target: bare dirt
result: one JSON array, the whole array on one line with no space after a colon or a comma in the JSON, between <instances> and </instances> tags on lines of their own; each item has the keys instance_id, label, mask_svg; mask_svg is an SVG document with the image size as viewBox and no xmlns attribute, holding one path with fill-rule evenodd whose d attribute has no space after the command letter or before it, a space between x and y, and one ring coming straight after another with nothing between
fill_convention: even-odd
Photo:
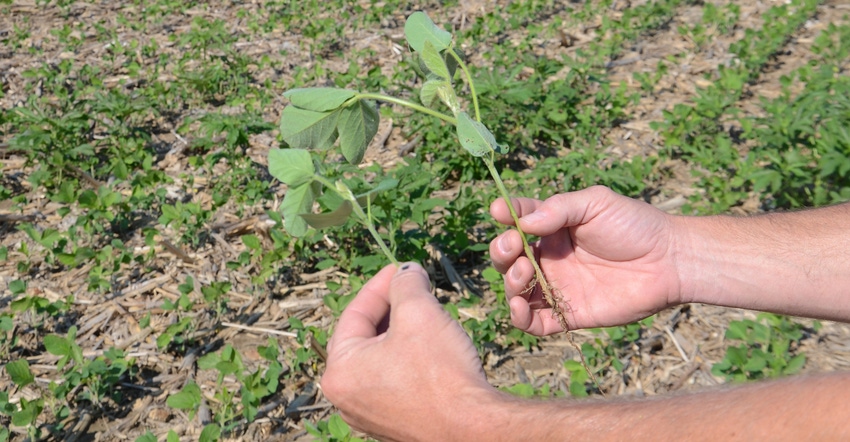
<instances>
[{"instance_id":1,"label":"bare dirt","mask_svg":"<svg viewBox=\"0 0 850 442\"><path fill-rule=\"evenodd\" d=\"M62 421L66 440L132 440L149 430L161 439L172 428L186 440L196 439L204 413L194 419L165 405L165 400L192 378L210 396L217 382L213 373L196 369L197 358L227 342L238 348L250 368L262 363L256 348L274 337L285 350L297 347L287 319L295 316L307 324L328 330L334 318L322 301L328 280L345 285L350 276L334 267L315 272L294 261L268 289L259 290L251 281L251 269L229 270L225 264L245 250L239 236L253 231L270 244L264 234L269 222L262 207L254 207L241 219L219 209L210 224L214 240L200 250L186 251L173 244L174 232L163 231L149 269L123 272L113 283L117 289L101 295L87 290L88 265L56 273L43 272L29 281L29 293L55 301L73 295L74 301L67 319L79 327L77 342L89 358L114 346L126 350L143 369L145 382L121 383L122 401L76 411ZM167 52L181 50L169 37L189 27L193 16L224 19L230 31L250 33L240 11L258 12L261 2L217 2L208 7L194 7L140 33L122 24L121 16L137 14L140 7L116 2L74 3L69 12L56 6L16 0L0 18L0 37L23 27L31 33L19 49L0 48L0 109L5 113L26 101L24 71L68 58L103 66L107 48L92 37L96 22L114 26L121 41L156 40ZM745 28L759 26L761 14L776 1L740 0L741 20L732 33L717 35L701 48L681 35L676 28L700 18L693 7L682 7L669 24L645 36L609 64L610 78L639 90L632 73L654 71L659 61L681 53L688 54L677 63L668 62L668 73L631 111L631 118L613 131L601 149L617 157L654 154L660 148L660 139L648 126L676 103L687 103L706 80L703 74L730 60L728 45L742 36ZM640 339L619 356L625 368L598 380L608 396L649 396L666 392L703 389L723 381L710 373L712 364L722 360L729 342L723 338L729 321L756 317L752 312L691 304L660 313ZM323 369L321 362L306 370L289 370L278 392L266 400L257 420L236 430L234 440L308 440L304 422L314 422L335 412L317 384ZM9 258L0 264L0 307L6 311L12 298L7 283L19 278L16 266L21 243L39 249L17 226L22 221L34 222L39 228L67 229L69 217L57 214L57 206L25 181L31 170L21 153L8 151L0 137L0 164L5 182L17 183L33 202L20 213L10 213L11 201L0 201L0 243L9 249ZM567 391L569 376L562 361L576 358L576 352L563 335L543 339L537 348L488 353L483 362L490 381L499 388L522 382ZM208 310L195 309L196 339L204 344L184 355L157 351L155 340L176 317L160 308L164 300L178 300L178 284L189 276L202 283L225 280L232 281L229 306L234 313L219 322ZM850 12L842 0L829 0L819 7L817 15L798 31L751 90L752 101L779 91L779 76L810 59L808 48L817 33ZM804 373L850 369L850 325L826 322L818 333L808 333L799 346L808 356ZM372 47L376 58L358 61L366 67L379 66L389 74L402 55L403 10L394 17L387 17L378 29L356 31L339 44L352 48ZM40 318L25 316L15 330L27 357L38 382L17 390L4 372L0 385L14 399L39 397L50 380L56 379L56 357L38 350L39 342L27 326ZM257 40L238 43L239 50L253 57L282 57L280 48L287 48L288 66L311 66L315 55L298 51L300 35L278 29ZM366 159L390 167L415 153L415 139L409 139L390 121L384 121ZM169 151L157 166L178 181L187 161L186 140L175 132L175 121L162 121L153 139ZM688 169L673 162L669 180L659 184L654 203L673 214L694 191ZM479 268L463 268L437 253L427 264L437 287L472 286L481 280ZM492 2L461 1L459 6L438 10L437 15L462 28L494 7ZM572 51L595 36L593 23L563 30L576 38L574 45L540 41L541 52L555 56ZM83 42L75 52L65 52L50 33L66 24L76 27ZM247 155L263 166L267 151L278 144L272 135L253 136ZM286 83L293 71L254 71L255 79ZM127 74L104 67L104 87L120 87ZM195 189L198 202L211 199L202 177L196 177ZM605 335L584 330L574 332L577 343L590 342ZM330 70L346 71L347 61L330 54L326 62ZM276 122L285 103L283 98L265 113L266 120ZM442 299L457 299L457 292L439 287L436 294ZM129 242L141 253L147 248L140 233ZM462 316L483 318L485 312L462 308ZM748 101L739 104L744 113L759 111ZM152 327L142 328L138 322L150 312ZM235 379L225 378L226 388L238 389ZM24 440L19 428L14 429L13 440ZM36 56L27 51L28 46L42 49ZM495 301L495 295L484 292L485 301ZM67 325L47 324L58 331ZM742 212L757 211L755 204Z\"/></svg>"}]
</instances>

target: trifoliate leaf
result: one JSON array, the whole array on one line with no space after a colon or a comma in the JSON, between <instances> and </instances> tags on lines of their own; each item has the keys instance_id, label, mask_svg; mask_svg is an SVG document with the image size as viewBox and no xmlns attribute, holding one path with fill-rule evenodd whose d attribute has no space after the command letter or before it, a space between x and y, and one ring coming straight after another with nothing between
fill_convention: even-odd
<instances>
[{"instance_id":1,"label":"trifoliate leaf","mask_svg":"<svg viewBox=\"0 0 850 442\"><path fill-rule=\"evenodd\" d=\"M302 218L312 227L318 229L342 225L348 220L354 206L348 201L343 201L341 205L336 209L330 212L317 214L309 213L303 213L299 215Z\"/></svg>"},{"instance_id":2,"label":"trifoliate leaf","mask_svg":"<svg viewBox=\"0 0 850 442\"><path fill-rule=\"evenodd\" d=\"M299 149L271 149L268 154L269 172L272 176L289 186L298 186L311 180L315 173L315 167L310 154L307 150Z\"/></svg>"},{"instance_id":3,"label":"trifoliate leaf","mask_svg":"<svg viewBox=\"0 0 850 442\"><path fill-rule=\"evenodd\" d=\"M421 52L424 48L424 42L429 41L438 52L448 48L451 43L452 37L450 33L436 26L426 13L421 12L415 12L409 16L405 24L404 32L409 45L415 52Z\"/></svg>"},{"instance_id":4,"label":"trifoliate leaf","mask_svg":"<svg viewBox=\"0 0 850 442\"><path fill-rule=\"evenodd\" d=\"M339 136L341 151L350 164L359 164L362 160L368 145L377 132L379 120L379 114L373 103L361 100L340 110L337 128Z\"/></svg>"},{"instance_id":5,"label":"trifoliate leaf","mask_svg":"<svg viewBox=\"0 0 850 442\"><path fill-rule=\"evenodd\" d=\"M473 156L480 157L488 154L496 149L497 145L495 138L491 132L481 123L472 119L466 112L460 112L457 116L457 129L458 137L462 147L472 154Z\"/></svg>"},{"instance_id":6,"label":"trifoliate leaf","mask_svg":"<svg viewBox=\"0 0 850 442\"><path fill-rule=\"evenodd\" d=\"M337 136L336 126L339 115L339 110L320 112L302 109L291 105L283 109L280 126L281 134L285 142L294 148L325 150L332 146Z\"/></svg>"},{"instance_id":7,"label":"trifoliate leaf","mask_svg":"<svg viewBox=\"0 0 850 442\"><path fill-rule=\"evenodd\" d=\"M296 88L283 93L283 96L289 99L291 104L301 109L319 112L331 111L338 108L348 100L355 96L356 92L344 89L320 87L315 88Z\"/></svg>"}]
</instances>

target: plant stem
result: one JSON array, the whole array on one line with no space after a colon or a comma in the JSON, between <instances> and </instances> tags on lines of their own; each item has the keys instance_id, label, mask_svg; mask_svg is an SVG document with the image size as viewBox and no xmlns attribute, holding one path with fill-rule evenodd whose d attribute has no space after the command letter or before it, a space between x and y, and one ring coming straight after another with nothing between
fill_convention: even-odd
<instances>
[{"instance_id":1,"label":"plant stem","mask_svg":"<svg viewBox=\"0 0 850 442\"><path fill-rule=\"evenodd\" d=\"M359 93L353 98L358 99L370 99L388 102L400 105L435 117L452 124L457 125L457 119L453 117L434 110L409 101L386 95L373 93Z\"/></svg>"},{"instance_id":2,"label":"plant stem","mask_svg":"<svg viewBox=\"0 0 850 442\"><path fill-rule=\"evenodd\" d=\"M540 285L546 302L550 304L554 315L558 320L564 331L568 332L569 328L560 305L561 299L552 289L547 281L543 272L539 265L532 249L525 234L522 230L519 224L519 218L514 208L509 194L502 180L491 155L491 157L482 157L502 197L505 201L515 225L516 229L519 233L522 241L524 252L534 268L536 283Z\"/></svg>"},{"instance_id":3,"label":"plant stem","mask_svg":"<svg viewBox=\"0 0 850 442\"><path fill-rule=\"evenodd\" d=\"M460 57L453 49L448 49L450 54L457 62L463 73L466 78L466 81L470 89L470 93L472 100L475 116L475 120L481 122L480 111L478 102L477 95L474 84L470 73L467 66Z\"/></svg>"},{"instance_id":4,"label":"plant stem","mask_svg":"<svg viewBox=\"0 0 850 442\"><path fill-rule=\"evenodd\" d=\"M399 262L395 257L377 231L371 217L371 203L367 198L367 205L368 215L363 210L356 198L348 187L340 182L342 189L323 176L317 174L312 178L337 194L352 205L352 210L359 222L365 226L382 252L394 265L398 266Z\"/></svg>"},{"instance_id":5,"label":"plant stem","mask_svg":"<svg viewBox=\"0 0 850 442\"><path fill-rule=\"evenodd\" d=\"M353 207L353 211L367 228L375 241L377 243L381 250L394 265L398 266L399 263L387 246L377 231L371 218L370 202L366 204L370 214L365 214L362 208L355 198L352 203Z\"/></svg>"}]
</instances>

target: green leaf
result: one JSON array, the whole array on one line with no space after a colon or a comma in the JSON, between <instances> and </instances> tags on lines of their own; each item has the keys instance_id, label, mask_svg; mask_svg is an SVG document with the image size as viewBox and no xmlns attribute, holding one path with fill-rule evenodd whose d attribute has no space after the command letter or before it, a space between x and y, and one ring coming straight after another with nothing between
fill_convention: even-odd
<instances>
[{"instance_id":1,"label":"green leaf","mask_svg":"<svg viewBox=\"0 0 850 442\"><path fill-rule=\"evenodd\" d=\"M38 416L41 412L43 407L43 402L39 399L31 401L21 398L20 405L21 410L12 414L11 421L14 426L27 426L35 423Z\"/></svg>"},{"instance_id":2,"label":"green leaf","mask_svg":"<svg viewBox=\"0 0 850 442\"><path fill-rule=\"evenodd\" d=\"M306 213L298 215L302 218L312 227L317 229L321 229L329 227L342 225L348 220L354 206L348 201L343 201L341 205L333 211L319 214Z\"/></svg>"},{"instance_id":3,"label":"green leaf","mask_svg":"<svg viewBox=\"0 0 850 442\"><path fill-rule=\"evenodd\" d=\"M328 429L333 437L339 440L345 440L349 436L351 431L349 425L337 414L333 414L330 418L328 422Z\"/></svg>"},{"instance_id":4,"label":"green leaf","mask_svg":"<svg viewBox=\"0 0 850 442\"><path fill-rule=\"evenodd\" d=\"M199 442L214 442L219 440L221 435L221 429L218 424L212 423L205 426L201 432L199 436Z\"/></svg>"},{"instance_id":5,"label":"green leaf","mask_svg":"<svg viewBox=\"0 0 850 442\"><path fill-rule=\"evenodd\" d=\"M449 47L453 38L450 33L436 26L426 13L419 11L410 15L406 21L404 31L408 43L413 50L420 53L424 48L425 41L429 41L433 45L436 50L441 51Z\"/></svg>"},{"instance_id":6,"label":"green leaf","mask_svg":"<svg viewBox=\"0 0 850 442\"><path fill-rule=\"evenodd\" d=\"M14 322L11 315L4 315L0 317L0 331L7 332L14 330Z\"/></svg>"},{"instance_id":7,"label":"green leaf","mask_svg":"<svg viewBox=\"0 0 850 442\"><path fill-rule=\"evenodd\" d=\"M157 337L156 342L157 348L162 349L170 344L174 338L174 333L165 332Z\"/></svg>"},{"instance_id":8,"label":"green leaf","mask_svg":"<svg viewBox=\"0 0 850 442\"><path fill-rule=\"evenodd\" d=\"M787 367L786 365L782 373L786 375L795 374L802 369L806 362L806 354L798 354L788 361Z\"/></svg>"},{"instance_id":9,"label":"green leaf","mask_svg":"<svg viewBox=\"0 0 850 442\"><path fill-rule=\"evenodd\" d=\"M8 288L12 293L13 295L17 295L25 293L26 289L26 281L18 279L12 281L8 283Z\"/></svg>"},{"instance_id":10,"label":"green leaf","mask_svg":"<svg viewBox=\"0 0 850 442\"><path fill-rule=\"evenodd\" d=\"M91 208L96 208L98 199L97 195L94 191L90 190L85 190L79 195L78 200L79 204L83 207L93 209Z\"/></svg>"},{"instance_id":11,"label":"green leaf","mask_svg":"<svg viewBox=\"0 0 850 442\"><path fill-rule=\"evenodd\" d=\"M11 379L13 383L19 387L23 387L33 382L34 380L34 376L31 371L27 360L23 359L19 359L6 364L5 368L7 373Z\"/></svg>"},{"instance_id":12,"label":"green leaf","mask_svg":"<svg viewBox=\"0 0 850 442\"><path fill-rule=\"evenodd\" d=\"M254 250L258 250L262 248L261 240L255 235L251 234L247 234L240 237L244 245L250 249Z\"/></svg>"},{"instance_id":13,"label":"green leaf","mask_svg":"<svg viewBox=\"0 0 850 442\"><path fill-rule=\"evenodd\" d=\"M347 161L352 164L359 164L362 160L368 145L377 132L379 120L379 114L373 103L362 100L341 110L339 115L337 128L342 152Z\"/></svg>"},{"instance_id":14,"label":"green leaf","mask_svg":"<svg viewBox=\"0 0 850 442\"><path fill-rule=\"evenodd\" d=\"M209 353L198 359L197 365L198 363L198 368L203 370L212 369L221 361L221 356L217 353Z\"/></svg>"},{"instance_id":15,"label":"green leaf","mask_svg":"<svg viewBox=\"0 0 850 442\"><path fill-rule=\"evenodd\" d=\"M301 149L271 149L268 154L269 168L269 173L274 177L289 186L298 186L311 180L315 173L315 167L310 154L307 150Z\"/></svg>"},{"instance_id":16,"label":"green leaf","mask_svg":"<svg viewBox=\"0 0 850 442\"><path fill-rule=\"evenodd\" d=\"M432 73L441 78L446 79L450 78L449 70L442 56L430 41L426 40L424 43L423 49L421 53L421 59L427 69Z\"/></svg>"},{"instance_id":17,"label":"green leaf","mask_svg":"<svg viewBox=\"0 0 850 442\"><path fill-rule=\"evenodd\" d=\"M457 128L458 137L462 147L472 154L473 156L480 157L484 156L495 150L496 146L495 138L489 130L481 123L474 120L465 112L460 112L457 116L458 121Z\"/></svg>"},{"instance_id":18,"label":"green leaf","mask_svg":"<svg viewBox=\"0 0 850 442\"><path fill-rule=\"evenodd\" d=\"M761 372L767 366L767 362L763 355L754 353L750 358L741 368L745 371L752 373L757 372Z\"/></svg>"},{"instance_id":19,"label":"green leaf","mask_svg":"<svg viewBox=\"0 0 850 442\"><path fill-rule=\"evenodd\" d=\"M373 201L375 196L380 193L397 187L400 182L396 179L392 178L388 178L383 180L376 186L367 192L357 195L356 199L360 205L366 205L367 201L367 197Z\"/></svg>"},{"instance_id":20,"label":"green leaf","mask_svg":"<svg viewBox=\"0 0 850 442\"><path fill-rule=\"evenodd\" d=\"M572 381L569 386L569 390L570 394L574 397L587 397L588 395L584 383L576 382Z\"/></svg>"},{"instance_id":21,"label":"green leaf","mask_svg":"<svg viewBox=\"0 0 850 442\"><path fill-rule=\"evenodd\" d=\"M746 340L747 334L747 328L745 323L741 321L731 321L726 331L725 336L728 339Z\"/></svg>"},{"instance_id":22,"label":"green leaf","mask_svg":"<svg viewBox=\"0 0 850 442\"><path fill-rule=\"evenodd\" d=\"M356 92L344 89L320 87L315 88L301 88L293 89L283 93L283 96L289 99L292 105L302 109L319 112L324 112L336 109L356 95Z\"/></svg>"},{"instance_id":23,"label":"green leaf","mask_svg":"<svg viewBox=\"0 0 850 442\"><path fill-rule=\"evenodd\" d=\"M295 237L300 237L306 234L308 227L306 220L299 215L311 212L314 201L318 194L318 186L314 183L306 183L299 186L288 189L281 206L281 210L284 220L284 226L288 233Z\"/></svg>"},{"instance_id":24,"label":"green leaf","mask_svg":"<svg viewBox=\"0 0 850 442\"><path fill-rule=\"evenodd\" d=\"M135 442L157 442L157 438L156 437L152 432L148 431L146 433L140 436L136 439L135 438Z\"/></svg>"},{"instance_id":25,"label":"green leaf","mask_svg":"<svg viewBox=\"0 0 850 442\"><path fill-rule=\"evenodd\" d=\"M71 346L67 338L61 336L50 334L52 335L46 335L43 339L43 344L48 352L56 356L69 356L71 353Z\"/></svg>"},{"instance_id":26,"label":"green leaf","mask_svg":"<svg viewBox=\"0 0 850 442\"><path fill-rule=\"evenodd\" d=\"M176 409L193 409L199 405L201 401L201 391L199 386L192 381L189 381L189 383L185 385L181 391L172 395L167 398L166 403L169 406Z\"/></svg>"},{"instance_id":27,"label":"green leaf","mask_svg":"<svg viewBox=\"0 0 850 442\"><path fill-rule=\"evenodd\" d=\"M438 98L438 91L448 85L448 81L437 78L432 78L425 81L420 90L420 100L424 106L431 107L436 99Z\"/></svg>"},{"instance_id":28,"label":"green leaf","mask_svg":"<svg viewBox=\"0 0 850 442\"><path fill-rule=\"evenodd\" d=\"M453 114L457 116L460 112L460 106L458 102L457 96L449 83L446 82L438 88L436 92L439 97L444 104L449 107Z\"/></svg>"},{"instance_id":29,"label":"green leaf","mask_svg":"<svg viewBox=\"0 0 850 442\"><path fill-rule=\"evenodd\" d=\"M319 112L301 109L294 106L287 106L282 113L280 128L282 139L292 147L302 149L328 150L332 146L337 136L336 128L339 111Z\"/></svg>"},{"instance_id":30,"label":"green leaf","mask_svg":"<svg viewBox=\"0 0 850 442\"><path fill-rule=\"evenodd\" d=\"M178 442L180 441L179 437L175 431L173 430L169 430L166 437L166 442Z\"/></svg>"}]
</instances>

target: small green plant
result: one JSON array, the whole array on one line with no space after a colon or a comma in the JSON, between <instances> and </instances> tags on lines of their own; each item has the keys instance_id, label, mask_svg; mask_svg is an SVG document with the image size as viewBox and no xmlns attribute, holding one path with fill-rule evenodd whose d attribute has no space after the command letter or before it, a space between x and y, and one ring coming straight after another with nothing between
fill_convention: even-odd
<instances>
[{"instance_id":1,"label":"small green plant","mask_svg":"<svg viewBox=\"0 0 850 442\"><path fill-rule=\"evenodd\" d=\"M21 397L18 405L9 402L9 393L6 391L0 391L0 414L6 415L11 417L11 423L16 426L26 427L29 438L35 440L39 438L41 434L41 430L37 424L37 420L44 406L44 400L41 398L31 400ZM24 359L21 359L9 362L4 367L7 375L18 388L22 388L34 382L35 378L30 369L29 363ZM0 439L5 438L7 441L9 437L8 428L6 433L0 432Z\"/></svg>"},{"instance_id":2,"label":"small green plant","mask_svg":"<svg viewBox=\"0 0 850 442\"><path fill-rule=\"evenodd\" d=\"M784 316L760 312L756 320L747 319L730 323L725 335L727 339L741 341L741 345L728 347L724 359L712 366L712 374L734 381L741 381L788 375L799 372L806 363L806 355L798 351L797 346L804 336L804 326ZM816 332L820 327L820 323L815 321L813 328Z\"/></svg>"},{"instance_id":3,"label":"small green plant","mask_svg":"<svg viewBox=\"0 0 850 442\"><path fill-rule=\"evenodd\" d=\"M546 383L539 387L535 387L529 383L519 383L512 386L500 388L504 391L519 397L528 398L542 398L563 397L564 393L558 389L553 391L548 383ZM583 368L578 364L580 372L584 373Z\"/></svg>"},{"instance_id":4,"label":"small green plant","mask_svg":"<svg viewBox=\"0 0 850 442\"><path fill-rule=\"evenodd\" d=\"M506 147L498 144L494 135L482 122L476 89L468 68L460 54L454 48L452 34L438 27L423 11L408 16L404 29L408 44L419 56L420 66L426 78L419 91L420 104L387 95L332 88L304 88L290 90L283 95L291 101L281 117L281 135L292 148L271 151L269 155L269 172L289 187L281 208L288 231L296 236L305 234L308 225L318 228L344 224L351 215L367 228L378 246L392 263L398 262L377 230L371 212L372 195L398 184L394 181L383 181L370 192L356 196L342 180L331 182L321 175L307 149L328 150L338 138L342 155L352 164L360 164L371 139L377 134L379 113L372 100L388 102L429 115L454 126L461 146L473 156L481 159L487 168L502 198L510 202L510 196L495 165L496 154L506 153ZM561 296L547 281L538 263L532 259L536 280L565 331L568 327L561 308ZM336 193L342 200L336 209L322 214L312 214L312 206L324 187ZM465 81L471 101L472 115L461 106L455 81L458 76ZM519 228L518 216L512 205L508 205L528 257L534 256L525 234ZM436 109L440 102L452 112L448 115Z\"/></svg>"},{"instance_id":5,"label":"small green plant","mask_svg":"<svg viewBox=\"0 0 850 442\"><path fill-rule=\"evenodd\" d=\"M195 290L194 279L189 275L184 282L178 286L180 294L176 302L167 299L163 300L162 309L166 311L172 311L176 313L177 317L176 321L169 325L164 332L156 338L157 348L164 349L173 344L180 345L185 345L191 342L191 334L195 329L193 317L188 314L192 309L194 305L194 301L189 298L189 294Z\"/></svg>"},{"instance_id":6,"label":"small green plant","mask_svg":"<svg viewBox=\"0 0 850 442\"><path fill-rule=\"evenodd\" d=\"M316 367L320 356L317 352L316 346L323 348L327 345L328 335L328 331L314 326L306 326L301 320L296 317L290 317L288 320L291 329L297 334L296 339L299 345L290 356L291 361L293 366L308 370L316 371Z\"/></svg>"},{"instance_id":7,"label":"small green plant","mask_svg":"<svg viewBox=\"0 0 850 442\"><path fill-rule=\"evenodd\" d=\"M238 351L228 344L219 352L208 354L198 360L199 369L213 369L218 371L217 388L214 395L216 407L214 418L219 428L225 432L232 430L239 423L237 418L241 417L250 423L256 418L261 400L277 391L280 375L283 371L283 365L277 360L279 350L276 342L270 338L269 345L258 347L258 352L269 364L268 368L264 371L260 369L253 371L247 370ZM223 386L224 377L233 375L241 386L238 392L240 397L241 409L235 401L238 391L232 391Z\"/></svg>"},{"instance_id":8,"label":"small green plant","mask_svg":"<svg viewBox=\"0 0 850 442\"><path fill-rule=\"evenodd\" d=\"M193 380L189 380L179 392L169 396L165 401L168 406L173 408L187 411L189 419L192 420L203 403L202 393L200 388ZM198 440L205 442L211 442L218 441L221 435L221 426L217 423L210 423L205 425L200 434ZM166 437L168 442L180 440L175 433L171 430Z\"/></svg>"},{"instance_id":9,"label":"small green plant","mask_svg":"<svg viewBox=\"0 0 850 442\"><path fill-rule=\"evenodd\" d=\"M330 418L317 422L316 426L308 422L305 424L307 432L311 435L315 437L315 440L325 442L362 442L363 439L353 436L352 431L348 424L337 414L333 414Z\"/></svg>"}]
</instances>

